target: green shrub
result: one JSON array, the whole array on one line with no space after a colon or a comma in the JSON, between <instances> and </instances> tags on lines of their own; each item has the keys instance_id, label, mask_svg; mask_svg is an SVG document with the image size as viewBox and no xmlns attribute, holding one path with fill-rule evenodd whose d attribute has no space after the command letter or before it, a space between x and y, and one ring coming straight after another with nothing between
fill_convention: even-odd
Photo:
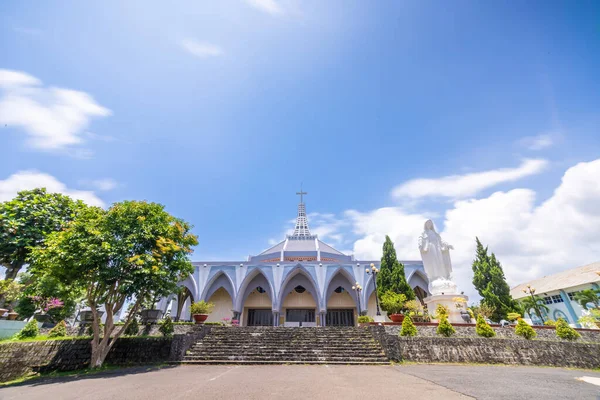
<instances>
[{"instance_id":1,"label":"green shrub","mask_svg":"<svg viewBox=\"0 0 600 400\"><path fill-rule=\"evenodd\" d=\"M371 317L366 315L362 315L358 317L358 323L367 323L374 322L374 319Z\"/></svg>"},{"instance_id":2,"label":"green shrub","mask_svg":"<svg viewBox=\"0 0 600 400\"><path fill-rule=\"evenodd\" d=\"M518 313L514 312L509 312L507 315L507 319L512 322L513 321L517 320L522 316Z\"/></svg>"},{"instance_id":3,"label":"green shrub","mask_svg":"<svg viewBox=\"0 0 600 400\"><path fill-rule=\"evenodd\" d=\"M520 336L528 340L536 337L538 335L537 334L534 329L521 318L519 318L515 329L515 333Z\"/></svg>"},{"instance_id":4,"label":"green shrub","mask_svg":"<svg viewBox=\"0 0 600 400\"><path fill-rule=\"evenodd\" d=\"M159 331L163 336L168 337L172 337L174 332L174 326L172 320L168 315L167 318L166 316L160 325L159 330Z\"/></svg>"},{"instance_id":5,"label":"green shrub","mask_svg":"<svg viewBox=\"0 0 600 400\"><path fill-rule=\"evenodd\" d=\"M139 324L137 318L133 317L133 318L130 323L127 327L124 332L124 335L131 336L137 336L139 331Z\"/></svg>"},{"instance_id":6,"label":"green shrub","mask_svg":"<svg viewBox=\"0 0 600 400\"><path fill-rule=\"evenodd\" d=\"M441 320L440 321L444 318L446 318L447 320L449 313L449 308L441 304L437 304L435 315L437 319Z\"/></svg>"},{"instance_id":7,"label":"green shrub","mask_svg":"<svg viewBox=\"0 0 600 400\"><path fill-rule=\"evenodd\" d=\"M569 326L569 325L563 318L559 318L556 323L556 333L559 338L567 340L578 340L581 336L576 330Z\"/></svg>"},{"instance_id":8,"label":"green shrub","mask_svg":"<svg viewBox=\"0 0 600 400\"><path fill-rule=\"evenodd\" d=\"M67 336L67 331L66 324L64 320L61 320L49 331L48 336L50 338L60 337L64 337Z\"/></svg>"},{"instance_id":9,"label":"green shrub","mask_svg":"<svg viewBox=\"0 0 600 400\"><path fill-rule=\"evenodd\" d=\"M452 336L455 332L455 330L448 320L448 318L445 314L440 317L440 322L439 322L437 330L437 334L447 337L448 337Z\"/></svg>"},{"instance_id":10,"label":"green shrub","mask_svg":"<svg viewBox=\"0 0 600 400\"><path fill-rule=\"evenodd\" d=\"M31 321L26 324L20 332L16 334L16 338L20 340L28 338L34 338L38 336L39 336L40 332L39 333L38 322L34 319L31 320Z\"/></svg>"},{"instance_id":11,"label":"green shrub","mask_svg":"<svg viewBox=\"0 0 600 400\"><path fill-rule=\"evenodd\" d=\"M545 326L557 326L557 322L551 319L547 320L544 323Z\"/></svg>"},{"instance_id":12,"label":"green shrub","mask_svg":"<svg viewBox=\"0 0 600 400\"><path fill-rule=\"evenodd\" d=\"M476 327L476 331L477 335L484 337L491 338L489 337L494 337L496 334L493 328L485 321L484 317L480 314L477 318Z\"/></svg>"},{"instance_id":13,"label":"green shrub","mask_svg":"<svg viewBox=\"0 0 600 400\"><path fill-rule=\"evenodd\" d=\"M400 332L400 336L416 336L418 332L416 327L413 322L411 317L408 315L406 315L402 323L402 327Z\"/></svg>"}]
</instances>

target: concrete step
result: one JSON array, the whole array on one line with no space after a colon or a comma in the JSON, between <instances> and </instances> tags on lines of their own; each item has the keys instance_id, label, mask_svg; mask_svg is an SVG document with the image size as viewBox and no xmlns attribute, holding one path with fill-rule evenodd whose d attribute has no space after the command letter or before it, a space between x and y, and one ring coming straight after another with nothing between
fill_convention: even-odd
<instances>
[{"instance_id":1,"label":"concrete step","mask_svg":"<svg viewBox=\"0 0 600 400\"><path fill-rule=\"evenodd\" d=\"M181 361L170 362L173 364L188 365L226 364L247 365L255 365L270 364L283 365L287 364L294 365L298 364L303 365L313 364L318 365L390 365L389 361L374 362L366 361L339 362L337 361L271 361L249 360L194 360L192 361L185 360Z\"/></svg>"}]
</instances>

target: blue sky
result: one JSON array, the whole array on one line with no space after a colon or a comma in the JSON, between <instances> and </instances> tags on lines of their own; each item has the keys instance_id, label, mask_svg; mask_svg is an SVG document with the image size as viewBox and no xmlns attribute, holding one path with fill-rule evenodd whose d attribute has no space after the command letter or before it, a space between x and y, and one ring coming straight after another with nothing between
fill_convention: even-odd
<instances>
[{"instance_id":1,"label":"blue sky","mask_svg":"<svg viewBox=\"0 0 600 400\"><path fill-rule=\"evenodd\" d=\"M416 241L425 218L432 217L447 241L455 241L454 267L467 283L474 236L479 235L497 252L512 283L600 259L600 246L590 240L582 244L579 233L588 238L599 233L584 222L598 221L600 137L600 8L597 2L530 2L520 4L466 1L452 2L384 2L239 0L218 2L78 1L7 1L0 3L0 70L0 118L1 126L0 201L11 197L18 190L41 184L105 205L124 199L145 199L165 204L170 212L193 223L200 242L194 260L240 259L259 252L291 230L297 202L295 193L303 181L311 227L339 248L365 258L378 257L384 234L391 234L402 258L417 258ZM557 210L574 209L562 222L540 216L547 208ZM530 245L516 241L515 237L532 238ZM566 238L564 232L579 232Z\"/></svg>"}]
</instances>

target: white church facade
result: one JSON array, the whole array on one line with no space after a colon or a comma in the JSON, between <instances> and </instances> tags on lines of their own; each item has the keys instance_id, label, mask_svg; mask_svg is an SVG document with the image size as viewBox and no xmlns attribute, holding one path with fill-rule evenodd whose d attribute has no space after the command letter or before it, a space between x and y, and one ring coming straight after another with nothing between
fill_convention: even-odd
<instances>
[{"instance_id":1,"label":"white church facade","mask_svg":"<svg viewBox=\"0 0 600 400\"><path fill-rule=\"evenodd\" d=\"M206 300L215 304L215 308L208 320L216 322L224 318L237 319L242 326L354 326L360 313L375 316L377 308L373 276L364 271L374 265L379 268L380 260L355 260L353 256L344 254L321 240L310 232L303 196L305 192L300 192L301 198L298 209L294 233L275 245L255 256L250 256L246 261L194 262L195 272L181 283L182 293L162 300L158 305L165 312L170 308L172 317L182 320L190 320L189 307L192 301ZM404 264L407 280L422 303L428 295L428 278L424 271L422 261L400 261ZM357 283L363 288L359 293L351 288Z\"/></svg>"}]
</instances>

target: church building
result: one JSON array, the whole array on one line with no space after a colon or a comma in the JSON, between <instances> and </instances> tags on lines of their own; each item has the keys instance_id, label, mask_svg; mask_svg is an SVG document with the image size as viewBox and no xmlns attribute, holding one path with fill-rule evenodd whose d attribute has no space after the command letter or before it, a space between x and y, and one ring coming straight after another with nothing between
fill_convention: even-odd
<instances>
[{"instance_id":1,"label":"church building","mask_svg":"<svg viewBox=\"0 0 600 400\"><path fill-rule=\"evenodd\" d=\"M375 317L377 309L373 276L365 271L373 265L379 269L380 260L355 260L353 255L347 255L326 244L310 231L303 196L306 192L301 192L294 232L279 243L244 261L205 261L193 262L195 272L181 283L182 292L160 302L159 306L165 311L170 307L172 317L182 320L190 320L189 306L191 302L203 300L214 303L215 307L207 321L220 321L224 318L237 319L241 326L354 326L360 312ZM400 261L404 264L407 280L421 302L428 294L428 279L424 271L422 261ZM362 287L362 291L353 290L357 283Z\"/></svg>"}]
</instances>

